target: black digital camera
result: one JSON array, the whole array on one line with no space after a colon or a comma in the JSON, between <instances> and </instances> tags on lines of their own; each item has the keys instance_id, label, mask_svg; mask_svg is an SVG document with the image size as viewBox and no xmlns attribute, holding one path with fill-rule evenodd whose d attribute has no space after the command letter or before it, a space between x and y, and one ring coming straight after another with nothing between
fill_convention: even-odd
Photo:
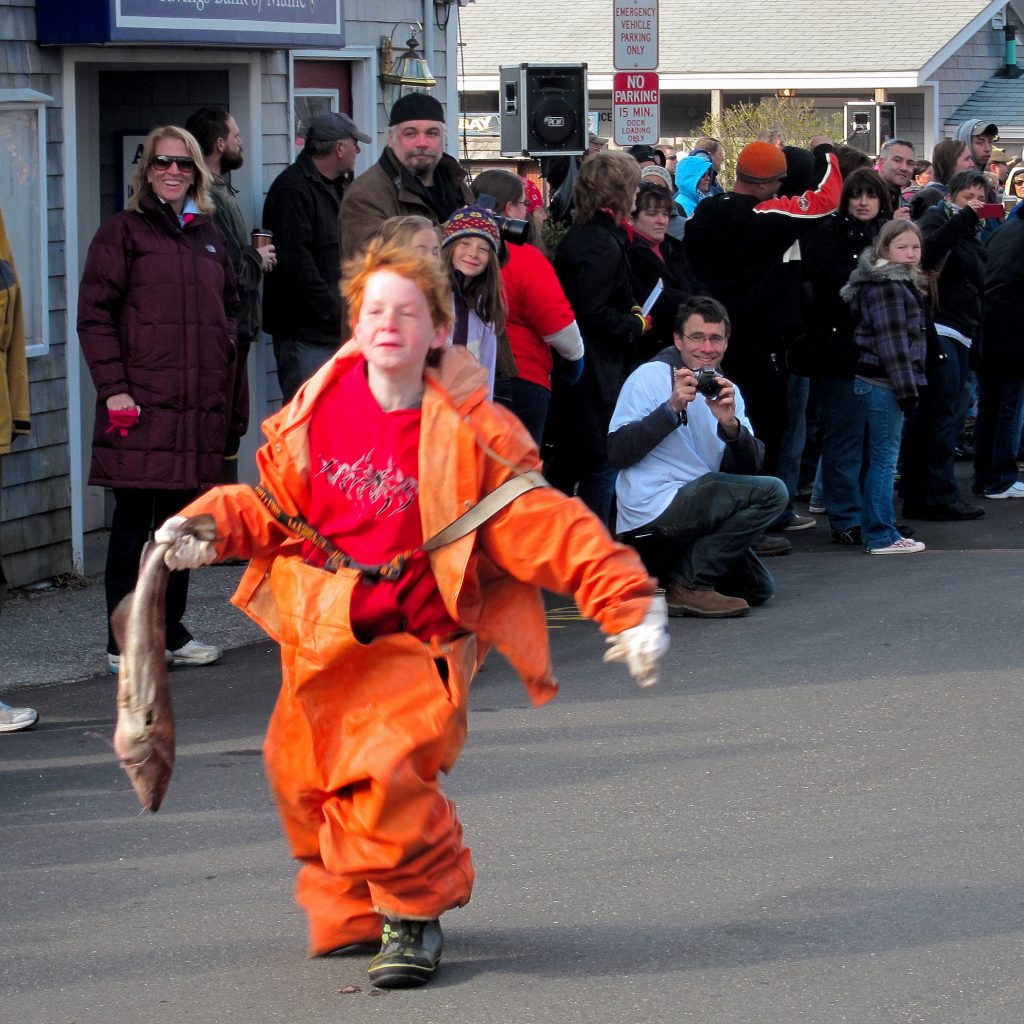
<instances>
[{"instance_id":1,"label":"black digital camera","mask_svg":"<svg viewBox=\"0 0 1024 1024\"><path fill-rule=\"evenodd\" d=\"M695 371L696 386L697 392L704 396L707 400L712 401L718 398L722 386L719 381L721 374L713 368L705 367Z\"/></svg>"},{"instance_id":2,"label":"black digital camera","mask_svg":"<svg viewBox=\"0 0 1024 1024\"><path fill-rule=\"evenodd\" d=\"M501 239L506 242L518 245L528 243L531 227L530 221L510 218L505 217L497 213L497 201L495 197L486 193L482 193L476 199L477 204L491 211L498 225Z\"/></svg>"}]
</instances>

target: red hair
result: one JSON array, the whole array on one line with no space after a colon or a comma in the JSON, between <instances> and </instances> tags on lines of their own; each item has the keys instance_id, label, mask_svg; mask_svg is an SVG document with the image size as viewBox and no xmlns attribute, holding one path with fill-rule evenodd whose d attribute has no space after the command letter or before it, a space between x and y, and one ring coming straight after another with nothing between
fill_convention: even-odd
<instances>
[{"instance_id":1,"label":"red hair","mask_svg":"<svg viewBox=\"0 0 1024 1024\"><path fill-rule=\"evenodd\" d=\"M432 262L412 254L392 241L374 238L361 254L346 262L343 268L341 291L348 307L349 321L354 324L359 318L367 284L374 273L387 271L408 279L416 285L426 299L433 326L450 328L453 317L451 291L448 277L443 268Z\"/></svg>"}]
</instances>

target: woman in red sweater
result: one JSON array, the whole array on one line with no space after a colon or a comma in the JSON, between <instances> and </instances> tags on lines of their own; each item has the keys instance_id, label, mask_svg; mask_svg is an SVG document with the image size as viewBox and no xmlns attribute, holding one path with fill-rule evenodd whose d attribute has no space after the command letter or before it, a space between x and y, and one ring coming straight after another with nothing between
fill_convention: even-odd
<instances>
[{"instance_id":1,"label":"woman in red sweater","mask_svg":"<svg viewBox=\"0 0 1024 1024\"><path fill-rule=\"evenodd\" d=\"M571 308L550 262L536 247L528 243L519 245L502 243L506 256L501 273L507 311L506 329L517 370L516 378L496 380L494 399L514 411L539 447L544 431L551 391L551 376L554 365L553 349L560 356L558 373L571 384L578 379L583 367L583 342ZM489 170L477 175L471 186L475 196L489 195L495 197L497 214L510 219L526 219L527 209L523 179L507 171Z\"/></svg>"}]
</instances>

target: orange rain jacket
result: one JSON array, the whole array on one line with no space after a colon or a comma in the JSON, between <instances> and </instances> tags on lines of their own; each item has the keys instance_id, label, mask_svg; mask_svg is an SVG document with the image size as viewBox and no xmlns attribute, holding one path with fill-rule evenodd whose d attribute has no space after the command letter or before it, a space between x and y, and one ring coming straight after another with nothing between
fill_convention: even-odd
<instances>
[{"instance_id":1,"label":"orange rain jacket","mask_svg":"<svg viewBox=\"0 0 1024 1024\"><path fill-rule=\"evenodd\" d=\"M265 744L269 775L294 855L303 861L296 893L309 918L311 954L378 938L383 910L395 916L429 918L469 900L474 873L454 807L439 791L437 775L452 768L465 740L468 684L489 647L495 646L518 671L535 705L555 696L541 588L574 595L582 612L610 635L641 623L656 588L633 550L616 543L583 503L544 486L524 493L477 531L429 555L447 611L468 633L447 643L426 645L403 633L359 644L349 630L347 596L356 574L343 570L336 576L301 562L300 541L279 525L248 486L223 486L210 491L183 510L182 515L212 514L217 521L218 555L252 558L233 601L282 645L283 684ZM465 349L445 348L438 370L427 369L419 455L419 497L424 538L437 533L515 473L539 469L539 452L514 415L486 401L486 373ZM309 421L320 392L362 356L350 343L300 389L292 402L263 425L268 442L257 455L262 480L287 513L306 514L310 495Z\"/></svg>"}]
</instances>

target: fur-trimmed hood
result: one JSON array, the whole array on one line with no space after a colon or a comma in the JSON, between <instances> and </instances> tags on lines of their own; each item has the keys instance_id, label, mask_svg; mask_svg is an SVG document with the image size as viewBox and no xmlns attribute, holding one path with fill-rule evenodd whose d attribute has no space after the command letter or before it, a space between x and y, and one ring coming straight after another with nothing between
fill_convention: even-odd
<instances>
[{"instance_id":1,"label":"fur-trimmed hood","mask_svg":"<svg viewBox=\"0 0 1024 1024\"><path fill-rule=\"evenodd\" d=\"M873 249L869 247L862 252L848 282L840 291L840 297L849 304L855 299L861 286L885 281L906 284L917 289L920 278L919 272L905 264L898 264L885 260L879 260L874 257Z\"/></svg>"}]
</instances>

